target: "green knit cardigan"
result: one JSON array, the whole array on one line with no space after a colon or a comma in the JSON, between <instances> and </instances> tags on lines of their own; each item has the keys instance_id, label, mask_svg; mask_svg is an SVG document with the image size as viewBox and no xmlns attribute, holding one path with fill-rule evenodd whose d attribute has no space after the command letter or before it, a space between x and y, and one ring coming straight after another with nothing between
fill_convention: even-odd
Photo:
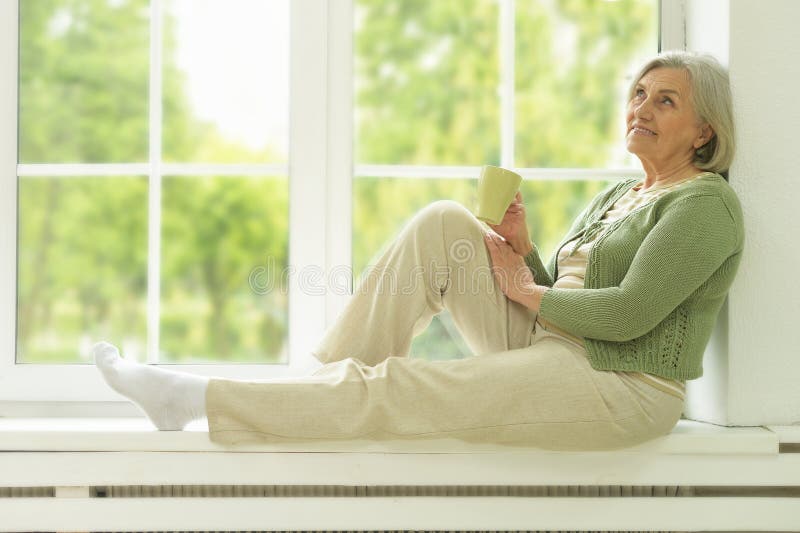
<instances>
[{"instance_id":1,"label":"green knit cardigan","mask_svg":"<svg viewBox=\"0 0 800 533\"><path fill-rule=\"evenodd\" d=\"M604 226L599 220L611 206L640 180L624 179L601 191L579 215L545 266L536 247L524 258L537 284L551 287L543 296L539 313L546 320L569 333L583 338L591 366L598 370L640 371L678 380L695 379L703 375L702 358L717 316L738 269L744 244L743 214L737 195L721 175L709 173L667 192L655 200L637 208L612 224L598 238L590 250L583 289L551 288L557 277L557 254L567 242L579 236L587 239Z\"/></svg>"}]
</instances>

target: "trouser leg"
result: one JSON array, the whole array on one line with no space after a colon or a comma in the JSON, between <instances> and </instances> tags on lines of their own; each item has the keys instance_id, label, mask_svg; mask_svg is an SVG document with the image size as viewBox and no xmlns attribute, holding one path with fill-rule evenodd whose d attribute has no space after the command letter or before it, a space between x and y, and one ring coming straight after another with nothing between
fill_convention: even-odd
<instances>
[{"instance_id":1,"label":"trouser leg","mask_svg":"<svg viewBox=\"0 0 800 533\"><path fill-rule=\"evenodd\" d=\"M221 444L298 441L321 439L393 439L454 438L465 441L528 446L559 450L601 450L630 446L666 433L675 421L646 410L615 372L593 370L581 348L537 330L533 343L528 347L458 360L430 361L413 358L391 357L372 367L351 358L324 365L310 376L255 382L211 379L207 394L207 410L211 440Z\"/></svg>"},{"instance_id":2,"label":"trouser leg","mask_svg":"<svg viewBox=\"0 0 800 533\"><path fill-rule=\"evenodd\" d=\"M452 314L455 325L474 354L483 354L528 346L536 314L508 298L500 290L491 273L489 256L483 240L484 227L466 208L454 201L439 201L428 205L413 217L362 278L358 287L336 321L327 331L314 353L321 362L328 363L353 358L374 366L389 357L404 357L408 355L413 338L429 325L434 315L446 308Z\"/></svg>"}]
</instances>

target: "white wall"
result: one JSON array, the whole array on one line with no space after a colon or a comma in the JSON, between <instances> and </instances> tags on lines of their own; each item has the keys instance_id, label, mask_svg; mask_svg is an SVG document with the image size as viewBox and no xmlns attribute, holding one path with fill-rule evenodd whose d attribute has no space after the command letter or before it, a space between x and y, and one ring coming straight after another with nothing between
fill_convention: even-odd
<instances>
[{"instance_id":1,"label":"white wall","mask_svg":"<svg viewBox=\"0 0 800 533\"><path fill-rule=\"evenodd\" d=\"M728 425L800 424L800 350L797 334L800 329L800 282L797 271L800 260L800 220L797 216L800 194L800 65L796 58L800 40L796 27L800 14L800 3L795 0L687 0L687 49L712 53L729 66L736 115L737 155L730 173L730 182L741 200L745 218L745 251L737 278L732 287L704 361L704 377L687 383L686 418Z\"/></svg>"}]
</instances>

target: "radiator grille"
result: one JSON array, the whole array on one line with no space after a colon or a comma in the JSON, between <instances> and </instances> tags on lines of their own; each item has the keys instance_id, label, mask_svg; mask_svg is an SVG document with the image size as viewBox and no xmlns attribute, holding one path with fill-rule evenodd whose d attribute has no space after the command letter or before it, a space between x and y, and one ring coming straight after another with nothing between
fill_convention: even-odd
<instances>
[{"instance_id":1,"label":"radiator grille","mask_svg":"<svg viewBox=\"0 0 800 533\"><path fill-rule=\"evenodd\" d=\"M91 493L93 497L300 497L398 497L409 496L492 497L661 497L694 496L693 487L664 486L505 486L468 485L452 486L445 485L407 486L403 485L387 486L294 485L293 485L135 485L125 486L92 487Z\"/></svg>"},{"instance_id":2,"label":"radiator grille","mask_svg":"<svg viewBox=\"0 0 800 533\"><path fill-rule=\"evenodd\" d=\"M563 486L488 486L484 485L466 486L436 485L432 486L404 485L370 486L311 485L125 485L85 487L85 494L92 498L126 498L271 497L416 497L424 496L483 497L651 497L657 498L719 496L800 497L800 487L794 486L619 486L571 485ZM0 498L56 498L56 487L0 487ZM244 531L236 530L204 531L147 530L133 533L283 533L272 531ZM531 530L521 531L516 529L513 533L601 533L593 530ZM404 533L406 530L335 530L339 533ZM472 533L472 530L413 530L417 533ZM678 533L669 531L606 531L602 533ZM306 533L334 533L334 530L315 530ZM480 533L512 533L506 530L488 532L482 529ZM702 531L686 532L680 533L712 533ZM93 533L122 533L112 531ZM716 531L713 533L734 533Z\"/></svg>"},{"instance_id":3,"label":"radiator grille","mask_svg":"<svg viewBox=\"0 0 800 533\"><path fill-rule=\"evenodd\" d=\"M537 486L435 485L417 486L396 485L376 486L305 485L116 485L118 486L88 486L88 496L95 498L166 498L229 497L233 498L252 497L422 497L653 497L767 497L800 498L800 486L599 486L593 485ZM56 497L55 487L0 487L0 498Z\"/></svg>"},{"instance_id":4,"label":"radiator grille","mask_svg":"<svg viewBox=\"0 0 800 533\"><path fill-rule=\"evenodd\" d=\"M0 487L0 497L5 498L18 498L41 497L55 497L55 491L54 487Z\"/></svg>"}]
</instances>

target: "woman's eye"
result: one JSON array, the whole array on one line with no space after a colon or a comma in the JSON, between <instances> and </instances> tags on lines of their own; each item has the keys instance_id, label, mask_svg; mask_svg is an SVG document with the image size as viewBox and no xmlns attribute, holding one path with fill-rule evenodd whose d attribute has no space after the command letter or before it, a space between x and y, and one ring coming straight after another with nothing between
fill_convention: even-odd
<instances>
[{"instance_id":1,"label":"woman's eye","mask_svg":"<svg viewBox=\"0 0 800 533\"><path fill-rule=\"evenodd\" d=\"M663 100L664 103L672 105L673 102L672 101L670 98L665 97Z\"/></svg>"},{"instance_id":2,"label":"woman's eye","mask_svg":"<svg viewBox=\"0 0 800 533\"><path fill-rule=\"evenodd\" d=\"M635 92L635 96L640 97L644 95L644 91L641 89L637 89Z\"/></svg>"}]
</instances>

